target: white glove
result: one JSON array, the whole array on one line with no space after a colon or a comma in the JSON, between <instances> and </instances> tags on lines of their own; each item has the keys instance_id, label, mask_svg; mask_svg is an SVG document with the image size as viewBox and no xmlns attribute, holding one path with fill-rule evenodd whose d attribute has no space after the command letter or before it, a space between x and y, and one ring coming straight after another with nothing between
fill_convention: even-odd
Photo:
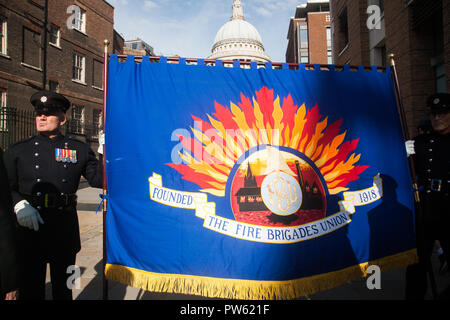
<instances>
[{"instance_id":1,"label":"white glove","mask_svg":"<svg viewBox=\"0 0 450 320\"><path fill-rule=\"evenodd\" d=\"M405 142L406 151L409 158L409 156L415 154L415 151L414 140L409 140Z\"/></svg>"},{"instance_id":2,"label":"white glove","mask_svg":"<svg viewBox=\"0 0 450 320\"><path fill-rule=\"evenodd\" d=\"M22 200L15 205L14 210L16 214L19 225L26 227L30 229L34 229L34 231L39 231L39 223L44 224L44 222L41 217L38 211L33 207L26 200Z\"/></svg>"},{"instance_id":3,"label":"white glove","mask_svg":"<svg viewBox=\"0 0 450 320\"><path fill-rule=\"evenodd\" d=\"M97 152L98 150L98 153L103 155L103 148L105 141L105 136L103 131L100 131L99 134L98 140L99 146Z\"/></svg>"}]
</instances>

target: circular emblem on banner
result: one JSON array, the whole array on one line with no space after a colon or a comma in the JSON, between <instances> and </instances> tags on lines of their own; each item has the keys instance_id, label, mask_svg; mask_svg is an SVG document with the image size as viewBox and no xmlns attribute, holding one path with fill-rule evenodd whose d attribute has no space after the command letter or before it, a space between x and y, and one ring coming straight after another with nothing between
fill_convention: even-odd
<instances>
[{"instance_id":1,"label":"circular emblem on banner","mask_svg":"<svg viewBox=\"0 0 450 320\"><path fill-rule=\"evenodd\" d=\"M298 181L291 176L283 172L277 171L265 177L261 186L261 193L263 202L270 211L278 215L286 216L297 212L301 205L302 201L302 193Z\"/></svg>"},{"instance_id":2,"label":"circular emblem on banner","mask_svg":"<svg viewBox=\"0 0 450 320\"><path fill-rule=\"evenodd\" d=\"M239 164L232 179L229 193L232 211L237 221L264 226L296 226L325 217L326 211L326 190L322 181L320 173L314 166L307 157L292 149L272 146L259 147Z\"/></svg>"}]
</instances>

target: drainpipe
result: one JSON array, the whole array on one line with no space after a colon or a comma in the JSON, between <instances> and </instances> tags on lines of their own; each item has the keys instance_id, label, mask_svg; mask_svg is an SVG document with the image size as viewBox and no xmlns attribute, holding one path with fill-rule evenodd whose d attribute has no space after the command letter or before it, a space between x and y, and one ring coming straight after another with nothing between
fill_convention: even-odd
<instances>
[{"instance_id":1,"label":"drainpipe","mask_svg":"<svg viewBox=\"0 0 450 320\"><path fill-rule=\"evenodd\" d=\"M47 79L46 81L47 65L47 34L48 14L48 0L44 0L44 21L42 30L43 38L42 53L43 51L42 58L42 89L44 90L46 89L46 85Z\"/></svg>"}]
</instances>

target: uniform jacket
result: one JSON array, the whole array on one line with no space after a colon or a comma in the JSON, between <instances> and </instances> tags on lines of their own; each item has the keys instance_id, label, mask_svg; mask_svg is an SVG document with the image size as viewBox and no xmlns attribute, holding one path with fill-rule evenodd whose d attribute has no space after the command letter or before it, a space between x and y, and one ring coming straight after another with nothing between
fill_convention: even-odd
<instances>
[{"instance_id":1,"label":"uniform jacket","mask_svg":"<svg viewBox=\"0 0 450 320\"><path fill-rule=\"evenodd\" d=\"M2 294L19 289L19 255L17 239L17 226L15 216L13 212L9 186L3 162L3 152L0 148L0 232L0 293Z\"/></svg>"},{"instance_id":2,"label":"uniform jacket","mask_svg":"<svg viewBox=\"0 0 450 320\"><path fill-rule=\"evenodd\" d=\"M28 249L42 250L49 256L59 255L63 252L69 254L78 252L80 248L80 239L78 219L76 211L76 203L72 202L68 206L64 206L48 208L43 205L37 205L33 202L37 195L48 194L74 197L77 191L81 176L84 176L92 187L101 188L103 183L102 172L102 161L97 160L95 155L88 145L78 140L60 135L51 139L43 135L38 135L18 142L10 146L5 153L4 157L12 194L13 206L21 200L25 199L38 209L44 222L38 232L24 228L20 228L25 245L39 246ZM68 159L68 151L70 151L71 160Z\"/></svg>"},{"instance_id":3,"label":"uniform jacket","mask_svg":"<svg viewBox=\"0 0 450 320\"><path fill-rule=\"evenodd\" d=\"M418 135L415 139L415 151L416 153L414 158L416 171L420 191L421 201L423 204L424 214L424 218L428 220L431 219L437 221L446 220L450 220L450 134L442 135L432 132L429 134Z\"/></svg>"}]
</instances>

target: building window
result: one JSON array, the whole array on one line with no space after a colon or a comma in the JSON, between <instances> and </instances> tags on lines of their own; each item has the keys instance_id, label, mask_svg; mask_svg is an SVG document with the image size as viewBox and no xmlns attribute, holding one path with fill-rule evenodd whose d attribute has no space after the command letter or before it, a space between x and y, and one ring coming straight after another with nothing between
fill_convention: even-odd
<instances>
[{"instance_id":1,"label":"building window","mask_svg":"<svg viewBox=\"0 0 450 320\"><path fill-rule=\"evenodd\" d=\"M6 100L7 102L6 97L7 97L6 94L6 89L2 88L0 88L0 106L1 108L5 108L7 105Z\"/></svg>"},{"instance_id":2,"label":"building window","mask_svg":"<svg viewBox=\"0 0 450 320\"><path fill-rule=\"evenodd\" d=\"M432 26L433 44L433 48L431 60L431 65L434 69L434 76L435 80L436 92L446 92L446 75L445 52L445 46L444 25L442 10L436 12L432 18Z\"/></svg>"},{"instance_id":3,"label":"building window","mask_svg":"<svg viewBox=\"0 0 450 320\"><path fill-rule=\"evenodd\" d=\"M331 18L330 20L330 15L326 15L326 22L330 22Z\"/></svg>"},{"instance_id":4,"label":"building window","mask_svg":"<svg viewBox=\"0 0 450 320\"><path fill-rule=\"evenodd\" d=\"M299 32L300 44L300 48L308 48L308 30L306 25L300 25Z\"/></svg>"},{"instance_id":5,"label":"building window","mask_svg":"<svg viewBox=\"0 0 450 320\"><path fill-rule=\"evenodd\" d=\"M74 25L73 25L75 29L84 33L86 33L86 11L80 8L77 8L80 10L75 10Z\"/></svg>"},{"instance_id":6,"label":"building window","mask_svg":"<svg viewBox=\"0 0 450 320\"><path fill-rule=\"evenodd\" d=\"M72 108L70 125L70 129L71 133L80 134L84 134L84 108L83 106L73 105Z\"/></svg>"},{"instance_id":7,"label":"building window","mask_svg":"<svg viewBox=\"0 0 450 320\"><path fill-rule=\"evenodd\" d=\"M93 109L93 138L98 137L99 131L101 130L102 124L102 110L97 109Z\"/></svg>"},{"instance_id":8,"label":"building window","mask_svg":"<svg viewBox=\"0 0 450 320\"><path fill-rule=\"evenodd\" d=\"M23 61L24 64L38 68L40 68L41 62L41 38L40 34L27 28L23 28L23 41L22 45Z\"/></svg>"},{"instance_id":9,"label":"building window","mask_svg":"<svg viewBox=\"0 0 450 320\"><path fill-rule=\"evenodd\" d=\"M98 89L103 89L103 62L93 59L93 77L92 86Z\"/></svg>"},{"instance_id":10,"label":"building window","mask_svg":"<svg viewBox=\"0 0 450 320\"><path fill-rule=\"evenodd\" d=\"M73 55L73 74L72 79L80 82L85 83L85 57L79 54L75 53Z\"/></svg>"},{"instance_id":11,"label":"building window","mask_svg":"<svg viewBox=\"0 0 450 320\"><path fill-rule=\"evenodd\" d=\"M0 17L0 35L1 39L0 48L0 54L7 55L7 20L2 17Z\"/></svg>"},{"instance_id":12,"label":"building window","mask_svg":"<svg viewBox=\"0 0 450 320\"><path fill-rule=\"evenodd\" d=\"M347 12L347 8L344 8L344 9L341 13L338 18L339 30L339 46L340 50L342 50L347 46L349 41L348 24Z\"/></svg>"},{"instance_id":13,"label":"building window","mask_svg":"<svg viewBox=\"0 0 450 320\"><path fill-rule=\"evenodd\" d=\"M0 88L0 132L8 131L7 130L7 108L6 110L7 104L7 100L6 102L7 96L6 89Z\"/></svg>"},{"instance_id":14,"label":"building window","mask_svg":"<svg viewBox=\"0 0 450 320\"><path fill-rule=\"evenodd\" d=\"M54 45L58 47L60 47L60 31L59 27L53 24L50 25L49 36L49 43Z\"/></svg>"},{"instance_id":15,"label":"building window","mask_svg":"<svg viewBox=\"0 0 450 320\"><path fill-rule=\"evenodd\" d=\"M307 56L301 56L300 59L300 63L309 63L309 57Z\"/></svg>"},{"instance_id":16,"label":"building window","mask_svg":"<svg viewBox=\"0 0 450 320\"><path fill-rule=\"evenodd\" d=\"M446 65L444 64L440 64L435 67L435 78L436 92L441 93L445 93L447 92L446 87Z\"/></svg>"},{"instance_id":17,"label":"building window","mask_svg":"<svg viewBox=\"0 0 450 320\"><path fill-rule=\"evenodd\" d=\"M327 52L327 62L329 65L333 64L333 61L332 52L333 51L329 50Z\"/></svg>"},{"instance_id":18,"label":"building window","mask_svg":"<svg viewBox=\"0 0 450 320\"><path fill-rule=\"evenodd\" d=\"M331 27L327 26L329 27L326 27L326 33L327 47L328 49L332 47L331 31Z\"/></svg>"},{"instance_id":19,"label":"building window","mask_svg":"<svg viewBox=\"0 0 450 320\"><path fill-rule=\"evenodd\" d=\"M49 80L49 90L53 92L59 92L59 83L57 81Z\"/></svg>"}]
</instances>

